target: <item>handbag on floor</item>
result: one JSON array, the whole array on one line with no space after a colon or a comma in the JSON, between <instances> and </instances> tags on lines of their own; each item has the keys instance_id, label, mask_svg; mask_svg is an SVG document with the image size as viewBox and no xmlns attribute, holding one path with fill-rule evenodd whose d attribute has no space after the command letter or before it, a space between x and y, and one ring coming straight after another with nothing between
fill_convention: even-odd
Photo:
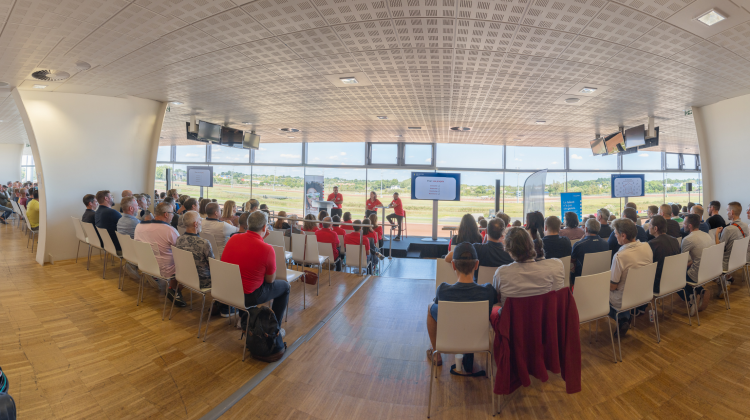
<instances>
[{"instance_id":1,"label":"handbag on floor","mask_svg":"<svg viewBox=\"0 0 750 420\"><path fill-rule=\"evenodd\" d=\"M303 257L303 272L305 273L304 278L305 283L309 285L316 285L318 281L318 274L313 271L304 269L304 261L306 257L307 241L307 235L305 235Z\"/></svg>"}]
</instances>

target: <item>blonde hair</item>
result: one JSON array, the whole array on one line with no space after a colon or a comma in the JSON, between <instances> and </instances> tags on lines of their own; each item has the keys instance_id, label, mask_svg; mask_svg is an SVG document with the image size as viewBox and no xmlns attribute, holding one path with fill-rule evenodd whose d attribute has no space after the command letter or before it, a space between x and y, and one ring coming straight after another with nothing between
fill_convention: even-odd
<instances>
[{"instance_id":1,"label":"blonde hair","mask_svg":"<svg viewBox=\"0 0 750 420\"><path fill-rule=\"evenodd\" d=\"M236 204L235 201L231 200L227 200L224 204L224 206L222 214L222 218L225 219L231 219L234 215L234 209L236 208Z\"/></svg>"}]
</instances>

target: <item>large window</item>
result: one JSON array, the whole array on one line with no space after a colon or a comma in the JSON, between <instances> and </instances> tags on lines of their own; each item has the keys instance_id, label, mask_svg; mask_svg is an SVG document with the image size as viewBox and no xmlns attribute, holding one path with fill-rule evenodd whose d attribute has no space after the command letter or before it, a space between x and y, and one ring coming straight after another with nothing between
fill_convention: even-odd
<instances>
[{"instance_id":1,"label":"large window","mask_svg":"<svg viewBox=\"0 0 750 420\"><path fill-rule=\"evenodd\" d=\"M564 169L564 148L539 147L506 146L506 161L507 169L534 169L538 170L545 169Z\"/></svg>"},{"instance_id":2,"label":"large window","mask_svg":"<svg viewBox=\"0 0 750 420\"><path fill-rule=\"evenodd\" d=\"M608 155L602 156L593 154L590 148L569 148L569 168L573 170L597 170L616 171L618 168L617 155Z\"/></svg>"},{"instance_id":3,"label":"large window","mask_svg":"<svg viewBox=\"0 0 750 420\"><path fill-rule=\"evenodd\" d=\"M365 183L366 179L366 169L321 168L315 167L305 169L305 175L320 175L324 177L324 191L325 195L324 199L333 192L333 186L339 187L339 192L343 197L343 201L342 208L344 212L351 212L354 219L359 219L364 216L365 208L365 202L367 198L366 187Z\"/></svg>"},{"instance_id":4,"label":"large window","mask_svg":"<svg viewBox=\"0 0 750 420\"><path fill-rule=\"evenodd\" d=\"M679 154L670 153L666 153L666 169L679 169Z\"/></svg>"},{"instance_id":5,"label":"large window","mask_svg":"<svg viewBox=\"0 0 750 420\"><path fill-rule=\"evenodd\" d=\"M175 161L178 162L206 162L206 151L207 149L205 144L199 144L195 145L185 145L175 146L176 151L175 152L176 156Z\"/></svg>"},{"instance_id":6,"label":"large window","mask_svg":"<svg viewBox=\"0 0 750 420\"><path fill-rule=\"evenodd\" d=\"M276 211L284 211L288 214L294 214L301 218L303 217L303 204L304 172L303 168L298 167L253 166L252 183L252 198L258 199L261 204L267 204L270 209Z\"/></svg>"},{"instance_id":7,"label":"large window","mask_svg":"<svg viewBox=\"0 0 750 420\"><path fill-rule=\"evenodd\" d=\"M437 145L437 157L436 166L439 168L475 168L502 169L503 161L503 146L476 145L441 143Z\"/></svg>"},{"instance_id":8,"label":"large window","mask_svg":"<svg viewBox=\"0 0 750 420\"><path fill-rule=\"evenodd\" d=\"M172 146L160 146L158 147L157 158L157 162L170 162L171 160L171 154Z\"/></svg>"},{"instance_id":9,"label":"large window","mask_svg":"<svg viewBox=\"0 0 750 420\"><path fill-rule=\"evenodd\" d=\"M432 165L432 154L433 148L432 144L404 144L404 161L405 165Z\"/></svg>"},{"instance_id":10,"label":"large window","mask_svg":"<svg viewBox=\"0 0 750 420\"><path fill-rule=\"evenodd\" d=\"M250 163L250 150L234 148L216 145L211 145L211 163L241 163L245 164Z\"/></svg>"},{"instance_id":11,"label":"large window","mask_svg":"<svg viewBox=\"0 0 750 420\"><path fill-rule=\"evenodd\" d=\"M290 164L301 164L302 150L302 143L261 143L260 147L255 153L254 163Z\"/></svg>"},{"instance_id":12,"label":"large window","mask_svg":"<svg viewBox=\"0 0 750 420\"><path fill-rule=\"evenodd\" d=\"M370 157L370 164L394 165L398 165L398 144L384 144L375 143L371 144Z\"/></svg>"},{"instance_id":13,"label":"large window","mask_svg":"<svg viewBox=\"0 0 750 420\"><path fill-rule=\"evenodd\" d=\"M308 165L327 165L331 166L342 165L350 165L363 166L365 162L365 143L339 142L334 143L328 142L323 143L308 143L306 156Z\"/></svg>"},{"instance_id":14,"label":"large window","mask_svg":"<svg viewBox=\"0 0 750 420\"><path fill-rule=\"evenodd\" d=\"M21 172L22 177L21 182L38 182L37 177L33 155L22 155L22 159Z\"/></svg>"},{"instance_id":15,"label":"large window","mask_svg":"<svg viewBox=\"0 0 750 420\"><path fill-rule=\"evenodd\" d=\"M646 151L638 151L640 152L624 155L622 158L622 170L662 170L662 152Z\"/></svg>"}]
</instances>

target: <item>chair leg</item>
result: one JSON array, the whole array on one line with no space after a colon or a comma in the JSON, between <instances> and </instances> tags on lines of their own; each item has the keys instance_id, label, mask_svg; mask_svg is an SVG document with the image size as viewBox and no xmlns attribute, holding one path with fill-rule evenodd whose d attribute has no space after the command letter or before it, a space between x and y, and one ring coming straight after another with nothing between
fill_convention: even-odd
<instances>
[{"instance_id":1,"label":"chair leg","mask_svg":"<svg viewBox=\"0 0 750 420\"><path fill-rule=\"evenodd\" d=\"M431 412L431 401L433 384L433 380L435 369L435 362L434 362L437 352L438 351L434 351L431 358L430 384L429 386L428 409L427 417L430 418Z\"/></svg>"},{"instance_id":2,"label":"chair leg","mask_svg":"<svg viewBox=\"0 0 750 420\"><path fill-rule=\"evenodd\" d=\"M242 346L243 351L242 356L242 360L244 363L247 347L246 349L246 345L243 341ZM250 325L249 318L249 311L248 314L248 320L246 324L246 327L244 336L247 337L249 329L249 323Z\"/></svg>"},{"instance_id":3,"label":"chair leg","mask_svg":"<svg viewBox=\"0 0 750 420\"><path fill-rule=\"evenodd\" d=\"M319 288L321 272L320 269L320 265L318 268L318 276L317 289L316 296L319 296Z\"/></svg>"},{"instance_id":4,"label":"chair leg","mask_svg":"<svg viewBox=\"0 0 750 420\"><path fill-rule=\"evenodd\" d=\"M692 289L695 302L696 305L698 305L698 299L697 295L695 291L695 286L691 286ZM700 326L700 317L696 307L696 319L697 317L698 326ZM688 314L689 316L689 311Z\"/></svg>"},{"instance_id":5,"label":"chair leg","mask_svg":"<svg viewBox=\"0 0 750 420\"><path fill-rule=\"evenodd\" d=\"M168 319L171 320L176 299L173 299L169 315ZM165 304L168 299L168 295L166 296L165 297Z\"/></svg>"},{"instance_id":6,"label":"chair leg","mask_svg":"<svg viewBox=\"0 0 750 420\"><path fill-rule=\"evenodd\" d=\"M138 307L141 300L141 294L144 283L144 279L145 273L142 273L140 278L139 287L137 295L137 305Z\"/></svg>"},{"instance_id":7,"label":"chair leg","mask_svg":"<svg viewBox=\"0 0 750 420\"><path fill-rule=\"evenodd\" d=\"M106 252L105 255L103 266L103 271L102 278L105 279L106 273L106 269L107 263Z\"/></svg>"},{"instance_id":8,"label":"chair leg","mask_svg":"<svg viewBox=\"0 0 750 420\"><path fill-rule=\"evenodd\" d=\"M212 309L215 302L216 302L215 299L212 299L211 305L209 307L209 315L207 321L206 327L204 332L203 341L204 342L206 341L208 328L211 316Z\"/></svg>"},{"instance_id":9,"label":"chair leg","mask_svg":"<svg viewBox=\"0 0 750 420\"><path fill-rule=\"evenodd\" d=\"M169 293L168 293L171 288L172 287L168 284L170 283L168 281L167 284L165 295L163 310L162 319L163 321L165 317L166 305L169 299L168 297ZM170 320L171 318L171 310L170 312ZM174 302L175 298L174 300L173 298L173 304Z\"/></svg>"},{"instance_id":10,"label":"chair leg","mask_svg":"<svg viewBox=\"0 0 750 420\"><path fill-rule=\"evenodd\" d=\"M612 345L614 362L617 363L617 359L615 347L614 343L614 339L612 333L612 326L610 321L608 320L610 319L606 319L607 325L609 326L611 342ZM618 333L618 340L619 338L619 331Z\"/></svg>"},{"instance_id":11,"label":"chair leg","mask_svg":"<svg viewBox=\"0 0 750 420\"><path fill-rule=\"evenodd\" d=\"M690 313L688 299L687 295L685 295L686 299L685 301L687 313L689 320L689 325L692 326L692 322ZM696 308L696 313L697 311L697 307ZM696 304L697 305L697 301Z\"/></svg>"},{"instance_id":12,"label":"chair leg","mask_svg":"<svg viewBox=\"0 0 750 420\"><path fill-rule=\"evenodd\" d=\"M303 286L303 309L306 309L306 274L299 278L302 280Z\"/></svg>"},{"instance_id":13,"label":"chair leg","mask_svg":"<svg viewBox=\"0 0 750 420\"><path fill-rule=\"evenodd\" d=\"M122 280L124 274L123 263L123 262L122 258L120 258L120 266L118 280L118 287Z\"/></svg>"},{"instance_id":14,"label":"chair leg","mask_svg":"<svg viewBox=\"0 0 750 420\"><path fill-rule=\"evenodd\" d=\"M728 289L728 283L726 279L727 275L723 275L722 274L720 283L721 282L724 293L725 302L727 310L731 309L730 308L729 296ZM32 245L33 247L33 242Z\"/></svg>"},{"instance_id":15,"label":"chair leg","mask_svg":"<svg viewBox=\"0 0 750 420\"><path fill-rule=\"evenodd\" d=\"M654 323L655 327L655 331L656 335L657 343L660 343L660 334L658 322L658 311L656 307L653 303L653 301L649 303L649 305L655 313Z\"/></svg>"},{"instance_id":16,"label":"chair leg","mask_svg":"<svg viewBox=\"0 0 750 420\"><path fill-rule=\"evenodd\" d=\"M88 255L87 262L87 270L91 269L90 268L90 265L92 253L92 248L90 244L89 245Z\"/></svg>"},{"instance_id":17,"label":"chair leg","mask_svg":"<svg viewBox=\"0 0 750 420\"><path fill-rule=\"evenodd\" d=\"M201 312L199 320L199 323L198 334L197 338L200 338L201 332L200 334L202 323L202 318L204 313L204 309L205 305L206 297L205 293L201 293L202 295L202 303Z\"/></svg>"},{"instance_id":18,"label":"chair leg","mask_svg":"<svg viewBox=\"0 0 750 420\"><path fill-rule=\"evenodd\" d=\"M618 333L618 344L620 355L620 362L624 361L622 357L621 340L619 328L619 313L618 311L615 318L616 324L615 328L617 329Z\"/></svg>"}]
</instances>

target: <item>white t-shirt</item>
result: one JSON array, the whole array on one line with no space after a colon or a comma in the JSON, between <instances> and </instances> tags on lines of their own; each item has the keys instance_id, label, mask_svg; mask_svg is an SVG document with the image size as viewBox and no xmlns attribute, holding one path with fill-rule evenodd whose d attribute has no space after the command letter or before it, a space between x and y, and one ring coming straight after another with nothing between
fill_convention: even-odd
<instances>
[{"instance_id":1,"label":"white t-shirt","mask_svg":"<svg viewBox=\"0 0 750 420\"><path fill-rule=\"evenodd\" d=\"M217 245L220 250L214 254L220 255L225 245L231 234L237 232L238 228L226 222L214 219L206 219L202 221L202 231L210 234L214 236Z\"/></svg>"},{"instance_id":2,"label":"white t-shirt","mask_svg":"<svg viewBox=\"0 0 750 420\"><path fill-rule=\"evenodd\" d=\"M687 268L687 273L691 280L695 282L697 281L701 257L704 249L709 247L715 245L715 241L708 233L698 230L692 232L683 239L681 246L681 253L689 253L692 264L688 270Z\"/></svg>"},{"instance_id":3,"label":"white t-shirt","mask_svg":"<svg viewBox=\"0 0 750 420\"><path fill-rule=\"evenodd\" d=\"M564 264L558 259L546 259L537 261L515 262L497 268L493 280L493 285L501 296L500 304L504 305L506 297L526 297L539 295L563 288L565 279Z\"/></svg>"},{"instance_id":4,"label":"white t-shirt","mask_svg":"<svg viewBox=\"0 0 750 420\"><path fill-rule=\"evenodd\" d=\"M653 252L649 244L637 241L621 246L613 258L611 268L611 283L619 284L615 290L610 290L610 305L619 310L622 306L622 298L626 280L630 268L638 268L653 263Z\"/></svg>"}]
</instances>

